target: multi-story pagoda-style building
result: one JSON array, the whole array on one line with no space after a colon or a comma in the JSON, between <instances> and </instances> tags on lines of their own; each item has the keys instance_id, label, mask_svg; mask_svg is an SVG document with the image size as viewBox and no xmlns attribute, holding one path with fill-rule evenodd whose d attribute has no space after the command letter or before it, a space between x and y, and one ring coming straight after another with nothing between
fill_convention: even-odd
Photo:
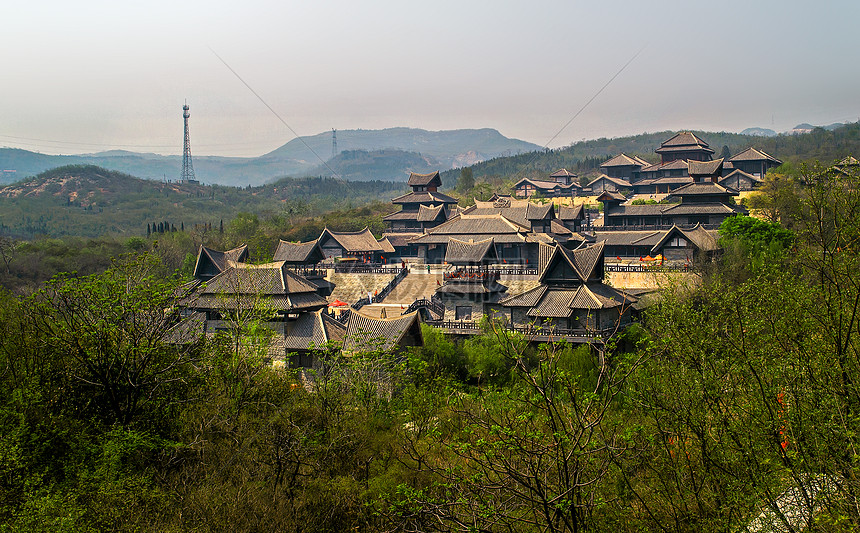
<instances>
[{"instance_id":1,"label":"multi-story pagoda-style building","mask_svg":"<svg viewBox=\"0 0 860 533\"><path fill-rule=\"evenodd\" d=\"M418 248L410 243L411 240L424 234L426 230L434 228L447 221L451 214L452 208L456 206L458 200L437 191L442 184L439 171L428 174L419 174L411 173L407 184L413 188L412 192L393 199L392 203L402 206L401 210L388 215L383 218L387 228L383 236L391 245L394 251L393 255L399 257L418 257Z\"/></svg>"},{"instance_id":2,"label":"multi-story pagoda-style building","mask_svg":"<svg viewBox=\"0 0 860 533\"><path fill-rule=\"evenodd\" d=\"M445 222L448 218L450 207L457 204L457 200L437 191L442 184L439 171L428 174L410 174L408 185L412 187L412 192L393 199L393 203L401 206L401 210L386 216L384 220L388 226L387 233L413 233L420 234Z\"/></svg>"},{"instance_id":3,"label":"multi-story pagoda-style building","mask_svg":"<svg viewBox=\"0 0 860 533\"><path fill-rule=\"evenodd\" d=\"M708 143L703 140L692 133L687 131L683 131L663 142L656 152L661 155L661 161L663 164L678 160L710 161L715 151L709 147Z\"/></svg>"}]
</instances>

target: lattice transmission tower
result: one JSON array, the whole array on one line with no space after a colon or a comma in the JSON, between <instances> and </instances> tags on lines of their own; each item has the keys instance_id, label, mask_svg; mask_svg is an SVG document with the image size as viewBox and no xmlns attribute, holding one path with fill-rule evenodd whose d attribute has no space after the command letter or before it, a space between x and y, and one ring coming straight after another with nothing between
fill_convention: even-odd
<instances>
[{"instance_id":1,"label":"lattice transmission tower","mask_svg":"<svg viewBox=\"0 0 860 533\"><path fill-rule=\"evenodd\" d=\"M337 146L336 130L332 128L332 158L336 157L338 153Z\"/></svg>"},{"instance_id":2,"label":"lattice transmission tower","mask_svg":"<svg viewBox=\"0 0 860 533\"><path fill-rule=\"evenodd\" d=\"M196 182L195 174L193 169L191 151L189 128L189 119L190 115L189 111L189 107L186 102L183 106L184 132L184 138L183 157L182 170L180 180L184 182Z\"/></svg>"}]
</instances>

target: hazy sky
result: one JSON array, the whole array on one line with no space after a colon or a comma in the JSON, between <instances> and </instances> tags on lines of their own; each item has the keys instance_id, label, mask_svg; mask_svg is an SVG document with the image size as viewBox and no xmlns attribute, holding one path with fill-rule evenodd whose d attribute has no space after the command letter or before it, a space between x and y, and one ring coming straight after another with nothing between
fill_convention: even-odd
<instances>
[{"instance_id":1,"label":"hazy sky","mask_svg":"<svg viewBox=\"0 0 860 533\"><path fill-rule=\"evenodd\" d=\"M0 8L2 68L0 87L0 145L52 153L84 153L117 148L167 154L182 153L182 103L190 104L193 155L261 155L291 140L294 136L215 56L213 49L301 136L329 130L405 126L432 130L491 127L508 136L544 145L638 50L643 52L549 146L563 146L582 139L684 128L735 132L754 125L784 131L803 121L819 125L860 119L860 30L860 2L850 1L576 1L366 1L149 0L145 2L36 0L7 2Z\"/></svg>"}]
</instances>

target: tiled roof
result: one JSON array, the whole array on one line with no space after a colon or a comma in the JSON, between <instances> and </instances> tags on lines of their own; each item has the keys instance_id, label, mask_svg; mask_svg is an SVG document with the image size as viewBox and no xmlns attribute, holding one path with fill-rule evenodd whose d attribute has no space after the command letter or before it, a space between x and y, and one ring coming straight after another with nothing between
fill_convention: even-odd
<instances>
[{"instance_id":1,"label":"tiled roof","mask_svg":"<svg viewBox=\"0 0 860 533\"><path fill-rule=\"evenodd\" d=\"M399 204L413 203L432 204L437 204L441 203L446 204L456 204L457 200L447 195L438 192L428 191L414 192L414 191L392 199L392 203Z\"/></svg>"},{"instance_id":2,"label":"tiled roof","mask_svg":"<svg viewBox=\"0 0 860 533\"><path fill-rule=\"evenodd\" d=\"M247 265L233 263L231 267L209 281L201 290L201 294L251 294L274 295L315 292L316 288L301 277L288 270L283 262L277 262L264 265Z\"/></svg>"},{"instance_id":3,"label":"tiled roof","mask_svg":"<svg viewBox=\"0 0 860 533\"><path fill-rule=\"evenodd\" d=\"M571 255L577 270L581 274L583 282L591 279L594 274L595 269L600 265L603 258L604 242L599 242L595 244L581 247L571 252Z\"/></svg>"},{"instance_id":4,"label":"tiled roof","mask_svg":"<svg viewBox=\"0 0 860 533\"><path fill-rule=\"evenodd\" d=\"M260 295L247 293L233 294L200 294L188 300L187 306L197 309L243 310L248 311L255 310L261 312L275 311L282 312L295 312L321 309L327 305L327 301L315 293L304 293L289 295Z\"/></svg>"},{"instance_id":5,"label":"tiled roof","mask_svg":"<svg viewBox=\"0 0 860 533\"><path fill-rule=\"evenodd\" d=\"M439 235L456 235L460 234L471 235L494 234L522 234L530 232L530 228L512 221L501 215L496 214L488 215L479 215L463 214L449 220L433 229L428 230L428 234Z\"/></svg>"},{"instance_id":6,"label":"tiled roof","mask_svg":"<svg viewBox=\"0 0 860 533\"><path fill-rule=\"evenodd\" d=\"M286 352L297 350L308 350L320 347L330 341L342 341L347 328L347 326L332 318L322 310L314 312L300 313L297 319L285 322L283 344Z\"/></svg>"},{"instance_id":7,"label":"tiled roof","mask_svg":"<svg viewBox=\"0 0 860 533\"><path fill-rule=\"evenodd\" d=\"M566 169L563 168L556 171L551 174L550 175L551 178L560 177L566 177L575 178L576 174L572 173Z\"/></svg>"},{"instance_id":8,"label":"tiled roof","mask_svg":"<svg viewBox=\"0 0 860 533\"><path fill-rule=\"evenodd\" d=\"M571 267L578 277L577 279L568 280L574 282L586 282L594 276L597 268L601 263L603 259L604 242L584 246L576 250L571 251L561 246L556 246L553 254L540 273L540 282L544 283L558 261L564 261Z\"/></svg>"},{"instance_id":9,"label":"tiled roof","mask_svg":"<svg viewBox=\"0 0 860 533\"><path fill-rule=\"evenodd\" d=\"M202 312L193 312L192 314L182 319L167 331L165 337L165 342L172 344L189 344L197 341L201 339L205 333L206 313Z\"/></svg>"},{"instance_id":10,"label":"tiled roof","mask_svg":"<svg viewBox=\"0 0 860 533\"><path fill-rule=\"evenodd\" d=\"M510 296L499 301L500 304L509 307L533 307L539 300L547 289L547 285L539 285L521 294Z\"/></svg>"},{"instance_id":11,"label":"tiled roof","mask_svg":"<svg viewBox=\"0 0 860 533\"><path fill-rule=\"evenodd\" d=\"M470 215L501 215L510 220L525 227L530 227L533 220L551 219L554 212L554 205L551 203L541 205L529 202L519 202L510 207L502 207L488 206L489 202L476 202L476 206L468 208L464 213Z\"/></svg>"},{"instance_id":12,"label":"tiled roof","mask_svg":"<svg viewBox=\"0 0 860 533\"><path fill-rule=\"evenodd\" d=\"M690 160L687 162L688 166L688 171L691 176L712 176L720 173L722 169L723 159L717 159L710 161L700 161Z\"/></svg>"},{"instance_id":13,"label":"tiled roof","mask_svg":"<svg viewBox=\"0 0 860 533\"><path fill-rule=\"evenodd\" d=\"M437 171L427 174L422 174L410 173L408 181L408 186L426 186L430 184L435 180L439 180L438 181L441 186L441 180L439 172Z\"/></svg>"},{"instance_id":14,"label":"tiled roof","mask_svg":"<svg viewBox=\"0 0 860 533\"><path fill-rule=\"evenodd\" d=\"M284 261L290 263L316 263L324 259L324 255L318 244L317 240L301 243L294 243L280 240L273 258L276 261Z\"/></svg>"},{"instance_id":15,"label":"tiled roof","mask_svg":"<svg viewBox=\"0 0 860 533\"><path fill-rule=\"evenodd\" d=\"M604 191L597 197L597 201L603 202L608 201L615 201L622 202L627 199L623 194L613 191Z\"/></svg>"},{"instance_id":16,"label":"tiled roof","mask_svg":"<svg viewBox=\"0 0 860 533\"><path fill-rule=\"evenodd\" d=\"M715 153L706 142L691 132L682 131L662 143L660 148L655 151L658 153L669 151L702 149L711 153Z\"/></svg>"},{"instance_id":17,"label":"tiled roof","mask_svg":"<svg viewBox=\"0 0 860 533\"><path fill-rule=\"evenodd\" d=\"M571 288L551 288L546 290L535 304L527 311L527 316L534 317L557 318L564 318L572 316L577 310L588 310L609 309L626 305L631 305L638 300L635 296L601 283L592 282ZM503 300L501 304L511 307L513 306Z\"/></svg>"},{"instance_id":18,"label":"tiled roof","mask_svg":"<svg viewBox=\"0 0 860 533\"><path fill-rule=\"evenodd\" d=\"M595 238L605 242L606 246L652 246L658 242L665 233L662 231L651 231L637 230L635 231L615 231L595 232Z\"/></svg>"},{"instance_id":19,"label":"tiled roof","mask_svg":"<svg viewBox=\"0 0 860 533\"><path fill-rule=\"evenodd\" d=\"M673 191L670 196L676 197L695 196L701 196L728 195L737 196L738 192L734 190L712 182L695 182L678 188Z\"/></svg>"},{"instance_id":20,"label":"tiled roof","mask_svg":"<svg viewBox=\"0 0 860 533\"><path fill-rule=\"evenodd\" d=\"M333 238L342 248L348 252L380 252L383 250L367 226L363 230L356 232L334 232L325 228L317 241L323 243L326 236Z\"/></svg>"},{"instance_id":21,"label":"tiled roof","mask_svg":"<svg viewBox=\"0 0 860 533\"><path fill-rule=\"evenodd\" d=\"M393 318L375 318L353 311L350 315L343 339L343 350L347 352L353 352L383 350L388 350L397 345L410 329L416 327L419 320L418 311Z\"/></svg>"},{"instance_id":22,"label":"tiled roof","mask_svg":"<svg viewBox=\"0 0 860 533\"><path fill-rule=\"evenodd\" d=\"M557 220L552 220L550 226L550 232L555 235L570 235L574 232L563 225Z\"/></svg>"},{"instance_id":23,"label":"tiled roof","mask_svg":"<svg viewBox=\"0 0 860 533\"><path fill-rule=\"evenodd\" d=\"M731 172L725 176L719 179L718 183L725 187L723 183L728 181L733 178L743 177L753 182L760 183L763 181L760 177L752 175L743 171L739 169L736 169Z\"/></svg>"},{"instance_id":24,"label":"tiled roof","mask_svg":"<svg viewBox=\"0 0 860 533\"><path fill-rule=\"evenodd\" d=\"M622 153L612 158L600 165L601 168L606 167L638 166L642 166L642 161L638 159L635 159Z\"/></svg>"},{"instance_id":25,"label":"tiled roof","mask_svg":"<svg viewBox=\"0 0 860 533\"><path fill-rule=\"evenodd\" d=\"M594 299L600 307L604 309L617 307L632 304L639 300L637 297L626 292L601 283L588 283L581 287L581 291L587 291L590 297ZM579 303L576 299L573 303Z\"/></svg>"},{"instance_id":26,"label":"tiled roof","mask_svg":"<svg viewBox=\"0 0 860 533\"><path fill-rule=\"evenodd\" d=\"M573 299L576 294L577 290L559 290L549 289L544 294L537 304L527 311L527 316L536 317L551 317L562 318L571 316L572 312L571 305Z\"/></svg>"},{"instance_id":27,"label":"tiled roof","mask_svg":"<svg viewBox=\"0 0 860 533\"><path fill-rule=\"evenodd\" d=\"M725 214L729 215L735 213L745 213L746 209L741 206L737 206L729 205L717 202L709 203L690 203L672 204L662 212L663 214L674 216L682 215L715 214Z\"/></svg>"},{"instance_id":28,"label":"tiled roof","mask_svg":"<svg viewBox=\"0 0 860 533\"><path fill-rule=\"evenodd\" d=\"M601 181L607 181L614 184L619 187L623 188L627 188L631 187L630 182L619 178L612 177L602 174L594 180L588 184L588 188L589 187L593 188L595 184L599 183Z\"/></svg>"},{"instance_id":29,"label":"tiled roof","mask_svg":"<svg viewBox=\"0 0 860 533\"><path fill-rule=\"evenodd\" d=\"M719 249L718 240L718 234L716 230L712 231L708 230L698 224L693 228L687 230L674 226L665 232L660 239L652 248L652 252L656 252L660 248L675 234L679 234L695 245L699 249L703 251L713 251Z\"/></svg>"},{"instance_id":30,"label":"tiled roof","mask_svg":"<svg viewBox=\"0 0 860 533\"><path fill-rule=\"evenodd\" d=\"M639 204L637 205L626 205L614 206L607 210L604 214L605 217L623 216L656 216L660 215L672 205L666 204Z\"/></svg>"},{"instance_id":31,"label":"tiled roof","mask_svg":"<svg viewBox=\"0 0 860 533\"><path fill-rule=\"evenodd\" d=\"M538 248L538 272L542 272L545 267L554 254L556 246L551 244L541 244Z\"/></svg>"},{"instance_id":32,"label":"tiled roof","mask_svg":"<svg viewBox=\"0 0 860 533\"><path fill-rule=\"evenodd\" d=\"M408 211L402 210L390 214L383 217L383 221L398 221L402 220L417 221L419 213L418 211Z\"/></svg>"},{"instance_id":33,"label":"tiled roof","mask_svg":"<svg viewBox=\"0 0 860 533\"><path fill-rule=\"evenodd\" d=\"M264 265L247 265L240 263L234 263L226 270L198 288L194 293L183 299L183 306L199 309L270 309L276 311L291 311L307 309L319 309L328 303L316 293L317 287L308 281L287 269L285 262L277 262Z\"/></svg>"},{"instance_id":34,"label":"tiled roof","mask_svg":"<svg viewBox=\"0 0 860 533\"><path fill-rule=\"evenodd\" d=\"M633 186L635 187L655 185L684 185L694 183L694 179L689 176L675 176L673 177L668 176L664 177L647 179L636 182Z\"/></svg>"},{"instance_id":35,"label":"tiled roof","mask_svg":"<svg viewBox=\"0 0 860 533\"><path fill-rule=\"evenodd\" d=\"M498 258L496 253L493 238L476 242L472 241L468 242L452 238L450 238L446 250L445 261L450 264L457 265L470 265L481 264L487 261L496 261Z\"/></svg>"},{"instance_id":36,"label":"tiled roof","mask_svg":"<svg viewBox=\"0 0 860 533\"><path fill-rule=\"evenodd\" d=\"M574 220L579 219L584 217L584 206L581 204L574 206L559 206L557 214L557 218L561 220Z\"/></svg>"},{"instance_id":37,"label":"tiled roof","mask_svg":"<svg viewBox=\"0 0 860 533\"><path fill-rule=\"evenodd\" d=\"M403 247L408 245L410 240L417 237L420 237L423 233L396 233L384 233L382 238L386 238L390 242L393 247Z\"/></svg>"},{"instance_id":38,"label":"tiled roof","mask_svg":"<svg viewBox=\"0 0 860 533\"><path fill-rule=\"evenodd\" d=\"M208 261L215 266L218 272L222 272L227 268L230 261L237 262L245 262L248 258L248 246L244 244L240 246L224 252L211 249L201 245L199 249L198 255L195 266L194 276L197 277L202 266L201 261Z\"/></svg>"},{"instance_id":39,"label":"tiled roof","mask_svg":"<svg viewBox=\"0 0 860 533\"><path fill-rule=\"evenodd\" d=\"M657 163L641 168L641 173L648 173L675 170L688 170L688 160L679 159L664 163Z\"/></svg>"},{"instance_id":40,"label":"tiled roof","mask_svg":"<svg viewBox=\"0 0 860 533\"><path fill-rule=\"evenodd\" d=\"M728 159L730 162L747 161L769 161L777 166L783 163L774 157L760 150L751 147Z\"/></svg>"},{"instance_id":41,"label":"tiled roof","mask_svg":"<svg viewBox=\"0 0 860 533\"><path fill-rule=\"evenodd\" d=\"M384 237L376 241L381 249L382 253L394 253L395 251L393 245L388 238Z\"/></svg>"},{"instance_id":42,"label":"tiled roof","mask_svg":"<svg viewBox=\"0 0 860 533\"><path fill-rule=\"evenodd\" d=\"M419 207L417 220L420 222L430 222L434 221L438 219L440 215L444 216L444 205L432 206L428 206L423 204Z\"/></svg>"}]
</instances>

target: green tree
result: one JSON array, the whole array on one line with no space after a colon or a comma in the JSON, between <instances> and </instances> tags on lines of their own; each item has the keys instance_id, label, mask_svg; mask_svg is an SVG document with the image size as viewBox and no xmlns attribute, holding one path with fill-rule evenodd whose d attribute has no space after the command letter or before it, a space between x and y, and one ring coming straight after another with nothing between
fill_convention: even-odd
<instances>
[{"instance_id":1,"label":"green tree","mask_svg":"<svg viewBox=\"0 0 860 533\"><path fill-rule=\"evenodd\" d=\"M463 194L467 193L473 189L475 185L475 181L473 175L472 169L469 167L465 167L461 169L456 188L459 193Z\"/></svg>"},{"instance_id":2,"label":"green tree","mask_svg":"<svg viewBox=\"0 0 860 533\"><path fill-rule=\"evenodd\" d=\"M113 423L129 426L145 418L154 422L165 415L164 409L177 399L170 396L172 387L180 382L194 362L195 354L193 347L179 348L168 345L169 332L174 323L175 285L165 278L158 262L151 255L116 260L105 273L81 277L62 275L54 279L41 291L33 296L27 303L37 335L44 340L45 357L62 360L79 396L80 408Z\"/></svg>"}]
</instances>

